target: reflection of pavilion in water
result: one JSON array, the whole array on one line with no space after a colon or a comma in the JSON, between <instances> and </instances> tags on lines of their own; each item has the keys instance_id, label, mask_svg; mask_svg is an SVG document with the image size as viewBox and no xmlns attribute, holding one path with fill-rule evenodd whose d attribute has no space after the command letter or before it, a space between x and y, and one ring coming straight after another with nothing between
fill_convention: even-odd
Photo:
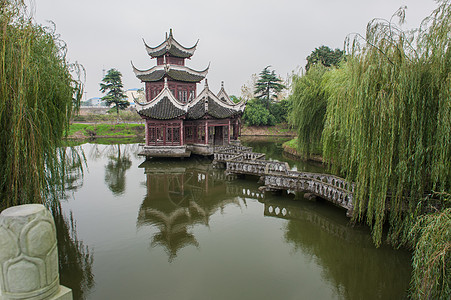
<instances>
[{"instance_id":1,"label":"reflection of pavilion in water","mask_svg":"<svg viewBox=\"0 0 451 300\"><path fill-rule=\"evenodd\" d=\"M339 211L326 206L306 201L284 200L267 193L265 197L258 190L258 184L248 180L228 181L224 173L211 168L210 161L200 160L181 161L152 161L144 162L140 167L145 168L147 192L139 211L137 227L151 226L157 229L151 238L151 247L162 246L169 256L169 261L173 260L181 249L190 245L198 247L199 244L191 230L196 225L209 226L210 217L230 204L241 206L248 199L256 199L264 205L264 216L281 218L287 220L284 235L285 242L292 245L295 251L300 251L312 257L322 268L322 275L325 280L330 282L340 297L348 299L368 299L378 295L383 299L395 294L402 298L404 281L407 288L410 272L408 256L401 256L387 247L375 248L373 244L368 230L357 229L350 226L347 218Z\"/></svg>"},{"instance_id":2,"label":"reflection of pavilion in water","mask_svg":"<svg viewBox=\"0 0 451 300\"><path fill-rule=\"evenodd\" d=\"M198 247L198 242L190 230L195 225L199 224L209 226L209 219L217 210L221 211L229 204L241 205L239 196L258 199L264 196L258 190L256 184L252 191L248 187L229 182L223 172L211 168L211 161L203 159L193 160L186 161L151 160L145 162L139 166L145 169L147 190L146 196L141 206L138 217L137 227L150 226L156 227L159 231L151 237L151 247L162 246L168 254L170 261L174 259L180 249L190 245Z\"/></svg>"}]
</instances>

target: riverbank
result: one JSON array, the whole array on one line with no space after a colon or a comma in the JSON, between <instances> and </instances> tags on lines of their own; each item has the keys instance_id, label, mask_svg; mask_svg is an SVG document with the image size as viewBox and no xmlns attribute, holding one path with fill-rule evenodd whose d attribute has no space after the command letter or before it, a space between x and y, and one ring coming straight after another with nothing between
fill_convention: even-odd
<instances>
[{"instance_id":1,"label":"riverbank","mask_svg":"<svg viewBox=\"0 0 451 300\"><path fill-rule=\"evenodd\" d=\"M68 139L73 139L78 140L98 138L140 138L144 139L145 129L144 124L128 123L114 124L116 123L71 123L68 133Z\"/></svg>"},{"instance_id":2,"label":"riverbank","mask_svg":"<svg viewBox=\"0 0 451 300\"><path fill-rule=\"evenodd\" d=\"M145 129L144 124L141 124L129 122L117 124L114 122L83 122L77 123L73 122L70 126L68 133L68 138L80 140L81 139L106 138L128 138L132 137L144 139ZM295 136L295 132L290 129L285 123L273 126L243 126L241 134L244 137L265 137L269 136L284 137L291 137Z\"/></svg>"},{"instance_id":3,"label":"riverbank","mask_svg":"<svg viewBox=\"0 0 451 300\"><path fill-rule=\"evenodd\" d=\"M242 130L241 131L241 136L279 136L292 137L296 136L296 132L289 128L287 124L278 124L274 126L243 126Z\"/></svg>"},{"instance_id":4,"label":"riverbank","mask_svg":"<svg viewBox=\"0 0 451 300\"><path fill-rule=\"evenodd\" d=\"M312 161L316 162L323 163L323 158L321 155L317 154L312 154L307 157L297 151L297 138L293 138L293 139L282 144L283 152L291 156L296 159L308 161Z\"/></svg>"}]
</instances>

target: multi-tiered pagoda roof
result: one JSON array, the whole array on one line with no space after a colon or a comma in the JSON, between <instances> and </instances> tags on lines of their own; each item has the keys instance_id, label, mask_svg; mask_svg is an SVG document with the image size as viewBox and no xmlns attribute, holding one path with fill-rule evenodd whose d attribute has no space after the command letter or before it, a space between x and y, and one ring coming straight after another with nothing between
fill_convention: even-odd
<instances>
[{"instance_id":1,"label":"multi-tiered pagoda roof","mask_svg":"<svg viewBox=\"0 0 451 300\"><path fill-rule=\"evenodd\" d=\"M147 52L152 58L160 57L168 53L169 54L175 57L186 58L190 58L194 53L196 49L198 42L193 46L189 48L183 46L175 40L172 33L172 29L171 29L168 37L166 34L166 39L159 45L155 47L150 47L144 42Z\"/></svg>"},{"instance_id":2,"label":"multi-tiered pagoda roof","mask_svg":"<svg viewBox=\"0 0 451 300\"><path fill-rule=\"evenodd\" d=\"M185 66L185 60L192 58L198 43L189 48L183 46L175 40L171 30L162 43L155 47L150 47L144 42L146 50L150 57L157 60L157 65L145 70L139 69L132 65L135 74L145 85L145 101L137 102L137 112L146 122L146 144L140 154L150 157L160 156L185 157L193 153L204 155L211 155L216 146L236 142L240 133L241 117L245 108L245 101L235 104L226 93L223 82L218 95L211 92L205 78L209 70L209 66L200 72ZM205 79L205 85L202 91L197 95L197 83Z\"/></svg>"}]
</instances>

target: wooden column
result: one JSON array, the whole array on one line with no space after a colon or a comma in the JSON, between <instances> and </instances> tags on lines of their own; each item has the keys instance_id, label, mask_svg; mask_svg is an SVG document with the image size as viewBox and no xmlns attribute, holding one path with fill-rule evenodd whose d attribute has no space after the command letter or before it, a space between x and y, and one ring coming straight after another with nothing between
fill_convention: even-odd
<instances>
[{"instance_id":1,"label":"wooden column","mask_svg":"<svg viewBox=\"0 0 451 300\"><path fill-rule=\"evenodd\" d=\"M180 120L180 145L185 145L184 136L184 131L183 120Z\"/></svg>"},{"instance_id":2,"label":"wooden column","mask_svg":"<svg viewBox=\"0 0 451 300\"><path fill-rule=\"evenodd\" d=\"M205 123L205 143L207 146L208 142L208 120L206 120Z\"/></svg>"},{"instance_id":3,"label":"wooden column","mask_svg":"<svg viewBox=\"0 0 451 300\"><path fill-rule=\"evenodd\" d=\"M146 118L145 127L145 142L146 146L149 146L149 134L148 130L149 132L148 126L149 128L148 123L149 123L147 119Z\"/></svg>"},{"instance_id":4,"label":"wooden column","mask_svg":"<svg viewBox=\"0 0 451 300\"><path fill-rule=\"evenodd\" d=\"M228 134L228 144L230 144L230 125L231 123L229 118L228 121L228 128L227 126Z\"/></svg>"}]
</instances>

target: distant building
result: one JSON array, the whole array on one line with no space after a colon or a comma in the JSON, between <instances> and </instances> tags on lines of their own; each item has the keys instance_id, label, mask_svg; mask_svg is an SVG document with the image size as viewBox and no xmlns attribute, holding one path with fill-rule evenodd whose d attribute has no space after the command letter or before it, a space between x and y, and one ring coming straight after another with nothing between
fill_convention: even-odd
<instances>
[{"instance_id":1,"label":"distant building","mask_svg":"<svg viewBox=\"0 0 451 300\"><path fill-rule=\"evenodd\" d=\"M102 98L97 97L93 97L85 101L81 101L81 106L84 107L95 107L104 106L104 104L101 99Z\"/></svg>"},{"instance_id":2,"label":"distant building","mask_svg":"<svg viewBox=\"0 0 451 300\"><path fill-rule=\"evenodd\" d=\"M235 104L226 93L223 84L217 96L209 90L206 78L204 89L197 96L197 83L204 79L208 72L209 67L202 71L197 71L185 66L185 59L192 57L197 47L197 42L193 47L187 48L179 44L174 38L171 30L164 41L156 47L151 47L145 44L147 52L152 59L156 57L157 65L147 70L138 70L133 66L134 73L145 85L145 103L138 103L136 108L139 115L146 120L146 145L140 154L147 156L190 156L191 153L207 155L212 154L215 146L228 144L232 141L237 139L240 133L241 117L245 107L245 102Z\"/></svg>"},{"instance_id":3,"label":"distant building","mask_svg":"<svg viewBox=\"0 0 451 300\"><path fill-rule=\"evenodd\" d=\"M136 103L135 103L136 101L141 102L145 101L145 95L143 89L136 88L133 88L126 90L125 94L126 94L128 102L130 103L130 107L135 107Z\"/></svg>"}]
</instances>

